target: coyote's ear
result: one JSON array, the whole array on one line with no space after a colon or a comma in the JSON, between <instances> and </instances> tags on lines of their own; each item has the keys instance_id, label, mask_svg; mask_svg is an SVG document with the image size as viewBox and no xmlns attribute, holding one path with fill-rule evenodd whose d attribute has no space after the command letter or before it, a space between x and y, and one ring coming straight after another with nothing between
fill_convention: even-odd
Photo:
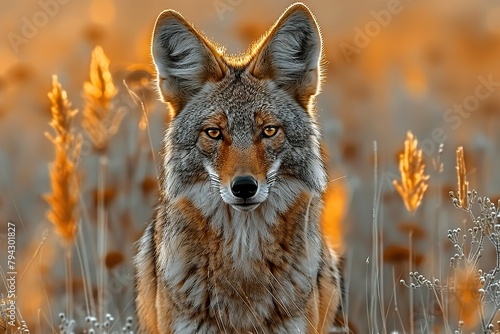
<instances>
[{"instance_id":1,"label":"coyote's ear","mask_svg":"<svg viewBox=\"0 0 500 334\"><path fill-rule=\"evenodd\" d=\"M260 44L250 65L250 72L259 79L271 79L280 87L288 91L307 111L312 97L318 93L320 88L320 64L322 52L322 41L319 28L313 15L303 3L297 3L288 8L274 25Z\"/></svg>"},{"instance_id":2,"label":"coyote's ear","mask_svg":"<svg viewBox=\"0 0 500 334\"><path fill-rule=\"evenodd\" d=\"M198 32L178 13L172 10L168 10L161 13L157 19L152 38L152 54L158 75L158 84L163 100L169 104L174 116L178 113L193 96L209 81L217 81L223 78L225 71L225 67L214 45Z\"/></svg>"}]
</instances>

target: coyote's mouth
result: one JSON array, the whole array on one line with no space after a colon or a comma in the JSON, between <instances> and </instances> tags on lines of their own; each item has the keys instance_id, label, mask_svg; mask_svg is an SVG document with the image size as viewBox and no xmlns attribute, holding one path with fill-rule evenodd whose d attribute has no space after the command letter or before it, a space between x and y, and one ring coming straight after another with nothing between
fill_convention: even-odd
<instances>
[{"instance_id":1,"label":"coyote's mouth","mask_svg":"<svg viewBox=\"0 0 500 334\"><path fill-rule=\"evenodd\" d=\"M257 208L261 203L248 203L244 202L246 203L236 204L230 204L235 210L243 212L248 212L253 210Z\"/></svg>"}]
</instances>

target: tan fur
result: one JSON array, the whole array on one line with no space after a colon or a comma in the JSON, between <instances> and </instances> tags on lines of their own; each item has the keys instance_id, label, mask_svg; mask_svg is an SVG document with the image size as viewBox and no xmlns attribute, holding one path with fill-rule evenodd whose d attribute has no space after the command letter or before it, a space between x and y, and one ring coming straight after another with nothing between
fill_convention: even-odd
<instances>
[{"instance_id":1,"label":"tan fur","mask_svg":"<svg viewBox=\"0 0 500 334\"><path fill-rule=\"evenodd\" d=\"M257 298L261 295L272 295L276 294L263 285L268 285L280 291L280 283L292 263L286 260L283 252L291 252L294 243L294 239L299 233L300 226L289 223L298 220L302 220L310 194L303 193L300 197L288 211L279 216L279 222L271 232L277 236L276 243L264 245L266 254L269 259L266 263L254 262L254 271L261 273L258 283L247 282L244 276L234 270L235 263L228 260L220 246L220 237L207 228L208 224L199 211L193 208L193 204L185 199L180 199L176 204L178 219L190 223L187 233L193 241L189 251L185 251L187 255L203 248L209 255L203 259L195 273L189 273L208 279L207 285L212 285L221 295L226 294L239 301L240 307L248 308L250 313L253 298ZM308 333L327 333L335 315L332 309L336 309L340 298L338 288L329 277L334 276L333 271L326 266L322 269L327 271L328 275L323 275L307 303L307 308L303 310L295 309L293 303L285 305L276 302L276 319L284 319L288 317L287 312L292 317L296 314L306 314L308 319ZM146 287L142 284L138 285L139 317L141 319L142 333L170 333L171 319L180 311L171 309L172 299L183 298L183 294L175 292L169 294L162 286L158 285L154 294L156 278L151 272L140 273L147 276L150 285ZM256 319L255 324L258 333L271 333L269 324L259 323ZM331 258L331 253L325 247L324 260L332 266L336 266L336 260ZM210 315L203 312L197 316L208 318ZM226 329L228 333L238 333L234 330ZM162 234L162 225L156 233ZM157 241L157 245L163 243L168 241ZM220 326L215 322L214 327ZM187 275L182 281L187 280Z\"/></svg>"},{"instance_id":2,"label":"tan fur","mask_svg":"<svg viewBox=\"0 0 500 334\"><path fill-rule=\"evenodd\" d=\"M173 109L173 120L166 132L161 179L161 190L155 216L139 242L136 266L136 302L140 333L165 334L214 333L327 333L333 322L340 299L340 276L337 257L323 235L320 220L326 177L311 102L319 91L320 77L321 37L314 17L303 4L295 4L288 9L266 35L245 55L236 59L224 55L178 13L169 10L159 15L153 36L153 56L158 70L159 88L163 98ZM240 177L252 177L257 184L257 193L243 200L237 196L231 185ZM278 129L273 136L263 136L266 125ZM220 131L222 137L208 136L212 128ZM288 49L283 52L277 49L282 46Z\"/></svg>"}]
</instances>

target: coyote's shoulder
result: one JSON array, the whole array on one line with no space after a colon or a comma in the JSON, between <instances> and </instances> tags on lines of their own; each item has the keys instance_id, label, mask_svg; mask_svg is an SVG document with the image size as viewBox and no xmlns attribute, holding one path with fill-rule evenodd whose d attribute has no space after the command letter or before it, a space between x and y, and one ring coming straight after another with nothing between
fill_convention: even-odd
<instances>
[{"instance_id":1,"label":"coyote's shoulder","mask_svg":"<svg viewBox=\"0 0 500 334\"><path fill-rule=\"evenodd\" d=\"M158 75L159 90L173 115L165 134L161 168L161 189L155 215L139 242L139 250L135 259L136 271L137 309L141 333L328 333L340 299L340 279L336 255L326 242L320 223L323 195L328 181L319 146L320 134L315 120L314 99L320 87L322 40L314 17L303 3L290 6L267 34L244 56L236 58L226 56L175 11L165 11L158 17L153 35L152 52Z\"/></svg>"}]
</instances>

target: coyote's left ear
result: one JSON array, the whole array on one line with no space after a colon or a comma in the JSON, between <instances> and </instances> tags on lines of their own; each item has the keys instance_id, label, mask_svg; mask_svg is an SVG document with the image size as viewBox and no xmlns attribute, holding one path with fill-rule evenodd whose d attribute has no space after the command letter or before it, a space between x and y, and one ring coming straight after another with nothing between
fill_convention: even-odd
<instances>
[{"instance_id":1,"label":"coyote's left ear","mask_svg":"<svg viewBox=\"0 0 500 334\"><path fill-rule=\"evenodd\" d=\"M289 92L307 111L312 97L318 93L320 88L320 64L322 52L322 41L319 28L313 15L303 3L296 3L285 11L260 44L250 65L251 74L260 79L271 79L281 88Z\"/></svg>"}]
</instances>

